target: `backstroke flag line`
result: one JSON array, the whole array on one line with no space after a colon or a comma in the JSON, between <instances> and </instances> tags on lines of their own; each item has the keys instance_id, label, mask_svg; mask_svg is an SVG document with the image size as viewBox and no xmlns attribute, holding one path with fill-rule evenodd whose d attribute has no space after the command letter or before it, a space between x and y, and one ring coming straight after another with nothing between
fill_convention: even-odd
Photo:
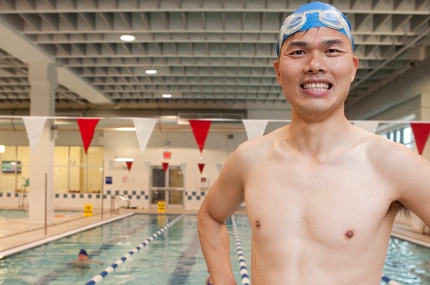
<instances>
[{"instance_id":1,"label":"backstroke flag line","mask_svg":"<svg viewBox=\"0 0 430 285\"><path fill-rule=\"evenodd\" d=\"M143 154L145 150L150 137L153 131L157 119L145 118L134 118L133 121L134 125L136 129L136 133L141 153Z\"/></svg>"},{"instance_id":2,"label":"backstroke flag line","mask_svg":"<svg viewBox=\"0 0 430 285\"><path fill-rule=\"evenodd\" d=\"M412 129L416 144L418 151L420 155L422 154L428 138L430 133L430 124L428 123L410 123L410 125Z\"/></svg>"},{"instance_id":3,"label":"backstroke flag line","mask_svg":"<svg viewBox=\"0 0 430 285\"><path fill-rule=\"evenodd\" d=\"M32 116L30 117L22 117L26 130L29 141L30 147L33 153L36 153L37 148L45 123L46 123L47 117Z\"/></svg>"},{"instance_id":4,"label":"backstroke flag line","mask_svg":"<svg viewBox=\"0 0 430 285\"><path fill-rule=\"evenodd\" d=\"M89 147L93 138L96 125L97 125L100 119L98 118L78 118L76 119L78 124L84 148L86 154Z\"/></svg>"},{"instance_id":5,"label":"backstroke flag line","mask_svg":"<svg viewBox=\"0 0 430 285\"><path fill-rule=\"evenodd\" d=\"M268 120L242 120L245 127L248 138L248 140L250 139L257 138L263 136L265 129L268 123Z\"/></svg>"},{"instance_id":6,"label":"backstroke flag line","mask_svg":"<svg viewBox=\"0 0 430 285\"><path fill-rule=\"evenodd\" d=\"M203 163L199 163L198 166L199 169L201 174L202 174L205 164Z\"/></svg>"},{"instance_id":7,"label":"backstroke flag line","mask_svg":"<svg viewBox=\"0 0 430 285\"><path fill-rule=\"evenodd\" d=\"M376 133L377 128L379 124L379 121L352 121L352 123L358 127L368 131L372 133Z\"/></svg>"},{"instance_id":8,"label":"backstroke flag line","mask_svg":"<svg viewBox=\"0 0 430 285\"><path fill-rule=\"evenodd\" d=\"M211 121L207 120L189 120L190 125L192 129L196 142L199 148L201 153L202 153L209 130L211 123Z\"/></svg>"}]
</instances>

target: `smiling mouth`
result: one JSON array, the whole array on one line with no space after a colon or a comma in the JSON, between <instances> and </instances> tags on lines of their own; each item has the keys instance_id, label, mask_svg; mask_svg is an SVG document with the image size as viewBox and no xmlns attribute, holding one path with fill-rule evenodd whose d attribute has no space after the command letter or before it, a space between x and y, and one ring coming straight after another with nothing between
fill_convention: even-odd
<instances>
[{"instance_id":1,"label":"smiling mouth","mask_svg":"<svg viewBox=\"0 0 430 285\"><path fill-rule=\"evenodd\" d=\"M324 83L308 83L301 85L301 87L306 90L313 91L323 91L321 92L328 91L332 86L332 84Z\"/></svg>"}]
</instances>

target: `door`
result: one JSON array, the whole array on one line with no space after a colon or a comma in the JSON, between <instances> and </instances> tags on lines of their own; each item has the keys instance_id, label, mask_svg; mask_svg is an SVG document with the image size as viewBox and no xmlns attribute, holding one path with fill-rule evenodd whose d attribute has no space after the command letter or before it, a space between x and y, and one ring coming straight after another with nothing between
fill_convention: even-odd
<instances>
[{"instance_id":1,"label":"door","mask_svg":"<svg viewBox=\"0 0 430 285\"><path fill-rule=\"evenodd\" d=\"M155 166L151 168L151 185L150 189L151 209L157 206L158 201L163 201L166 203L166 207L171 208L183 208L184 198L184 183L183 174L181 170L180 166L170 166L165 173L162 167Z\"/></svg>"}]
</instances>

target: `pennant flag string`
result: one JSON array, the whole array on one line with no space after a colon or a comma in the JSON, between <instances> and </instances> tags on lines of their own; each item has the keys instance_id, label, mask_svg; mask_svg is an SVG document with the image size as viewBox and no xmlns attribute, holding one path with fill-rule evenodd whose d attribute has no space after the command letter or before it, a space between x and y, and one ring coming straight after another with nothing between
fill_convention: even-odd
<instances>
[{"instance_id":1,"label":"pennant flag string","mask_svg":"<svg viewBox=\"0 0 430 285\"><path fill-rule=\"evenodd\" d=\"M205 164L203 163L199 163L198 166L201 174L202 174Z\"/></svg>"},{"instance_id":2,"label":"pennant flag string","mask_svg":"<svg viewBox=\"0 0 430 285\"><path fill-rule=\"evenodd\" d=\"M205 142L208 134L211 123L211 121L207 120L189 120L190 125L192 129L195 139L201 153L204 147Z\"/></svg>"},{"instance_id":3,"label":"pennant flag string","mask_svg":"<svg viewBox=\"0 0 430 285\"><path fill-rule=\"evenodd\" d=\"M169 163L165 162L162 163L162 164L164 172L166 173L169 165Z\"/></svg>"},{"instance_id":4,"label":"pennant flag string","mask_svg":"<svg viewBox=\"0 0 430 285\"><path fill-rule=\"evenodd\" d=\"M87 151L92 140L94 135L95 128L98 123L100 119L96 118L97 119L81 118L76 118L77 121L81 135L81 136L83 143L85 152L87 155Z\"/></svg>"},{"instance_id":5,"label":"pennant flag string","mask_svg":"<svg viewBox=\"0 0 430 285\"><path fill-rule=\"evenodd\" d=\"M126 164L127 166L129 172L131 168L133 163L132 161L126 161Z\"/></svg>"},{"instance_id":6,"label":"pennant flag string","mask_svg":"<svg viewBox=\"0 0 430 285\"><path fill-rule=\"evenodd\" d=\"M30 147L33 153L36 153L37 147L47 119L47 117L32 116L30 117L22 117L25 127L29 141Z\"/></svg>"},{"instance_id":7,"label":"pennant flag string","mask_svg":"<svg viewBox=\"0 0 430 285\"><path fill-rule=\"evenodd\" d=\"M243 120L243 123L245 127L248 138L249 139L257 138L263 136L265 129L268 123L268 120Z\"/></svg>"},{"instance_id":8,"label":"pennant flag string","mask_svg":"<svg viewBox=\"0 0 430 285\"><path fill-rule=\"evenodd\" d=\"M134 118L133 121L136 131L136 133L141 153L143 154L145 150L150 137L153 131L157 119L141 118Z\"/></svg>"},{"instance_id":9,"label":"pennant flag string","mask_svg":"<svg viewBox=\"0 0 430 285\"><path fill-rule=\"evenodd\" d=\"M218 173L220 173L223 166L224 165L219 163L215 165L217 166L216 167L218 171Z\"/></svg>"},{"instance_id":10,"label":"pennant flag string","mask_svg":"<svg viewBox=\"0 0 430 285\"><path fill-rule=\"evenodd\" d=\"M108 168L111 169L112 169L115 162L114 160L109 160L108 163Z\"/></svg>"},{"instance_id":11,"label":"pennant flag string","mask_svg":"<svg viewBox=\"0 0 430 285\"><path fill-rule=\"evenodd\" d=\"M379 125L379 121L352 121L352 123L358 127L368 131L372 133L376 133L376 131Z\"/></svg>"},{"instance_id":12,"label":"pennant flag string","mask_svg":"<svg viewBox=\"0 0 430 285\"><path fill-rule=\"evenodd\" d=\"M419 155L421 155L423 151L429 135L430 133L430 124L428 123L410 123L414 136Z\"/></svg>"},{"instance_id":13,"label":"pennant flag string","mask_svg":"<svg viewBox=\"0 0 430 285\"><path fill-rule=\"evenodd\" d=\"M183 176L184 175L186 174L186 169L187 163L181 163L180 166Z\"/></svg>"},{"instance_id":14,"label":"pennant flag string","mask_svg":"<svg viewBox=\"0 0 430 285\"><path fill-rule=\"evenodd\" d=\"M144 162L144 166L146 171L149 172L150 170L150 162Z\"/></svg>"}]
</instances>

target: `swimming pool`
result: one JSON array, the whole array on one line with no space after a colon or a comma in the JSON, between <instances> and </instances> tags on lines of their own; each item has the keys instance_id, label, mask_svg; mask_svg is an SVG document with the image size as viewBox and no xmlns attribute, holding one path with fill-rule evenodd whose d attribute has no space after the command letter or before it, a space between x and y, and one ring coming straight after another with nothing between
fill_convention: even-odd
<instances>
[{"instance_id":1,"label":"swimming pool","mask_svg":"<svg viewBox=\"0 0 430 285\"><path fill-rule=\"evenodd\" d=\"M28 210L10 210L0 209L0 220L18 218L28 218ZM68 211L56 210L55 213L56 215L60 215L62 214L66 215L80 212L78 211Z\"/></svg>"},{"instance_id":2,"label":"swimming pool","mask_svg":"<svg viewBox=\"0 0 430 285\"><path fill-rule=\"evenodd\" d=\"M11 256L0 260L0 284L12 285L31 284L67 285L86 284L93 276L97 275L125 254L178 217L177 215L135 215L82 232ZM185 215L172 226L135 254L130 257L114 271L106 276L99 284L126 284L135 285L139 284L202 285L208 273L200 247L196 230L197 217L193 215ZM384 274L403 284L430 284L430 266L427 262L430 258L430 249L397 239L391 238ZM237 227L248 268L250 273L250 253L251 233L246 215L235 215ZM84 247L88 252L91 258L103 262L102 266L93 263L89 268L76 267L69 263L76 258L78 251ZM230 219L227 224L231 235L231 258L234 272L238 284L241 284L239 268Z\"/></svg>"}]
</instances>

